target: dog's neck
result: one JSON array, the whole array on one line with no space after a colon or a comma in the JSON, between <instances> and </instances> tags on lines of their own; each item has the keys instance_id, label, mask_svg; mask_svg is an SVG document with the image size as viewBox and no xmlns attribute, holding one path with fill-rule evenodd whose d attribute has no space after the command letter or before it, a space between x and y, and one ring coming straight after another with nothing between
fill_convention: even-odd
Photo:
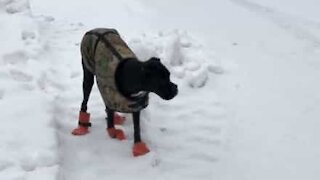
<instances>
[{"instance_id":1,"label":"dog's neck","mask_svg":"<svg viewBox=\"0 0 320 180\"><path fill-rule=\"evenodd\" d=\"M140 93L146 91L143 87L144 81L144 67L143 62L141 62L136 59L130 59L128 60L124 60L119 66L116 72L116 76L115 76L118 89L125 97L129 98L133 98L138 96L142 94Z\"/></svg>"}]
</instances>

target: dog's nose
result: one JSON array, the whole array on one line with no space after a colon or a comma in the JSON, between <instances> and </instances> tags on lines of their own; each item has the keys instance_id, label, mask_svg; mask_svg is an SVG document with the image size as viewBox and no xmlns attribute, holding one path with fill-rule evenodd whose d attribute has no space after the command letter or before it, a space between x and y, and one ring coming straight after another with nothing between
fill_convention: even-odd
<instances>
[{"instance_id":1,"label":"dog's nose","mask_svg":"<svg viewBox=\"0 0 320 180\"><path fill-rule=\"evenodd\" d=\"M176 89L179 87L177 85L173 83L173 87Z\"/></svg>"},{"instance_id":2,"label":"dog's nose","mask_svg":"<svg viewBox=\"0 0 320 180\"><path fill-rule=\"evenodd\" d=\"M176 95L178 92L178 86L177 85L173 83L172 88L172 92Z\"/></svg>"}]
</instances>

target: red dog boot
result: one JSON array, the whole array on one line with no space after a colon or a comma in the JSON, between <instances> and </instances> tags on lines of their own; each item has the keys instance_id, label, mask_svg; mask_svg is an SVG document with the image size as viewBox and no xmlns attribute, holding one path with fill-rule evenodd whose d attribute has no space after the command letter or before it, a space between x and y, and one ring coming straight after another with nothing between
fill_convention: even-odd
<instances>
[{"instance_id":1,"label":"red dog boot","mask_svg":"<svg viewBox=\"0 0 320 180\"><path fill-rule=\"evenodd\" d=\"M145 143L141 142L137 142L139 143L135 143L132 150L133 156L135 156L135 157L143 155L148 153L149 152L150 152L149 148L147 147Z\"/></svg>"},{"instance_id":2,"label":"red dog boot","mask_svg":"<svg viewBox=\"0 0 320 180\"><path fill-rule=\"evenodd\" d=\"M125 117L120 115L121 114L115 113L114 114L114 118L113 118L115 126L116 125L122 125L124 123L125 119Z\"/></svg>"},{"instance_id":3,"label":"red dog boot","mask_svg":"<svg viewBox=\"0 0 320 180\"><path fill-rule=\"evenodd\" d=\"M81 112L80 110L79 118L78 127L73 130L72 133L74 135L84 135L88 133L89 133L89 132L88 128L91 127L91 123L89 122L90 120L90 114L85 112Z\"/></svg>"},{"instance_id":4,"label":"red dog boot","mask_svg":"<svg viewBox=\"0 0 320 180\"><path fill-rule=\"evenodd\" d=\"M109 135L111 138L115 138L121 141L122 140L126 139L124 132L120 129L111 128L107 128L107 131Z\"/></svg>"}]
</instances>

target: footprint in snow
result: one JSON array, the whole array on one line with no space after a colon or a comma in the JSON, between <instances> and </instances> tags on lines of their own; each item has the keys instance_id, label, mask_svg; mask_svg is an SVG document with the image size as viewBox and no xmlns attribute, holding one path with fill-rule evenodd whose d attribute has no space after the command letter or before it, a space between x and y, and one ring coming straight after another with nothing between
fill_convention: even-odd
<instances>
[{"instance_id":1,"label":"footprint in snow","mask_svg":"<svg viewBox=\"0 0 320 180\"><path fill-rule=\"evenodd\" d=\"M3 58L5 64L10 64L14 65L16 64L25 63L27 62L29 57L28 56L26 52L21 50L17 50L19 51L15 51L11 53L9 53L4 55Z\"/></svg>"},{"instance_id":2,"label":"footprint in snow","mask_svg":"<svg viewBox=\"0 0 320 180\"><path fill-rule=\"evenodd\" d=\"M224 69L222 67L213 65L209 65L208 67L208 71L215 74L223 74L224 73Z\"/></svg>"},{"instance_id":3,"label":"footprint in snow","mask_svg":"<svg viewBox=\"0 0 320 180\"><path fill-rule=\"evenodd\" d=\"M56 19L54 17L50 16L44 16L44 21L48 22L52 22Z\"/></svg>"},{"instance_id":4,"label":"footprint in snow","mask_svg":"<svg viewBox=\"0 0 320 180\"><path fill-rule=\"evenodd\" d=\"M71 23L70 26L74 28L71 29L74 31L80 30L83 26L84 25L80 22L78 23Z\"/></svg>"},{"instance_id":5,"label":"footprint in snow","mask_svg":"<svg viewBox=\"0 0 320 180\"><path fill-rule=\"evenodd\" d=\"M24 30L21 34L21 36L22 40L35 39L36 37L36 33L32 31Z\"/></svg>"},{"instance_id":6,"label":"footprint in snow","mask_svg":"<svg viewBox=\"0 0 320 180\"><path fill-rule=\"evenodd\" d=\"M0 100L3 99L5 91L2 89L0 89Z\"/></svg>"},{"instance_id":7,"label":"footprint in snow","mask_svg":"<svg viewBox=\"0 0 320 180\"><path fill-rule=\"evenodd\" d=\"M189 138L188 139L189 143L190 142L201 144L206 144L212 146L220 146L222 142L220 141L222 140L213 137L208 136L209 137L211 138L204 138L202 136L198 135L197 136ZM209 133L208 135L210 135Z\"/></svg>"},{"instance_id":8,"label":"footprint in snow","mask_svg":"<svg viewBox=\"0 0 320 180\"><path fill-rule=\"evenodd\" d=\"M81 76L81 73L77 71L78 72L73 72L70 74L70 78L73 79Z\"/></svg>"},{"instance_id":9,"label":"footprint in snow","mask_svg":"<svg viewBox=\"0 0 320 180\"><path fill-rule=\"evenodd\" d=\"M33 80L33 76L30 75L18 70L10 70L10 76L15 80L21 82L29 82Z\"/></svg>"},{"instance_id":10,"label":"footprint in snow","mask_svg":"<svg viewBox=\"0 0 320 180\"><path fill-rule=\"evenodd\" d=\"M42 73L41 77L37 80L38 87L43 90L46 90L48 88L54 88L60 90L65 90L65 86L64 88L63 84L56 82L50 78L51 77L47 74L49 73ZM54 74L55 74L55 72L51 72Z\"/></svg>"},{"instance_id":11,"label":"footprint in snow","mask_svg":"<svg viewBox=\"0 0 320 180\"><path fill-rule=\"evenodd\" d=\"M220 160L216 157L215 157L208 153L204 153L202 152L200 153L193 153L189 156L192 158L193 158L203 161L216 162Z\"/></svg>"},{"instance_id":12,"label":"footprint in snow","mask_svg":"<svg viewBox=\"0 0 320 180\"><path fill-rule=\"evenodd\" d=\"M21 34L21 39L24 41L25 45L29 46L30 45L39 45L37 39L38 41L37 36L37 35L35 31L29 30L24 30Z\"/></svg>"},{"instance_id":13,"label":"footprint in snow","mask_svg":"<svg viewBox=\"0 0 320 180\"><path fill-rule=\"evenodd\" d=\"M8 14L14 14L26 11L30 9L29 1L24 0L20 1L8 0L10 1L4 1L4 5L5 9Z\"/></svg>"},{"instance_id":14,"label":"footprint in snow","mask_svg":"<svg viewBox=\"0 0 320 180\"><path fill-rule=\"evenodd\" d=\"M5 159L0 158L0 171L2 171L8 168L13 165L13 164L14 163L9 160L5 158Z\"/></svg>"}]
</instances>

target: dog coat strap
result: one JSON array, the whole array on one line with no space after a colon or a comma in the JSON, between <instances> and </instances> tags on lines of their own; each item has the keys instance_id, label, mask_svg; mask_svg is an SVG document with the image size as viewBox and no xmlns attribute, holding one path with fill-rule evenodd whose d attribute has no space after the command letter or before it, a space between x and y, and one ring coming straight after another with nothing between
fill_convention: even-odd
<instances>
[{"instance_id":1,"label":"dog coat strap","mask_svg":"<svg viewBox=\"0 0 320 180\"><path fill-rule=\"evenodd\" d=\"M86 127L91 127L91 123L89 122L80 122L79 120L78 124L79 126Z\"/></svg>"},{"instance_id":2,"label":"dog coat strap","mask_svg":"<svg viewBox=\"0 0 320 180\"><path fill-rule=\"evenodd\" d=\"M135 97L132 97L130 98L133 102L134 103L127 105L131 108L141 109L146 107L149 104L145 103L148 101L148 93L146 92L142 92L139 96Z\"/></svg>"},{"instance_id":3,"label":"dog coat strap","mask_svg":"<svg viewBox=\"0 0 320 180\"><path fill-rule=\"evenodd\" d=\"M103 34L101 37L103 37L101 39L103 43L104 41L104 43L111 51L119 60L123 60L122 56L117 52L119 51L116 51L116 50L106 38L105 39Z\"/></svg>"},{"instance_id":4,"label":"dog coat strap","mask_svg":"<svg viewBox=\"0 0 320 180\"><path fill-rule=\"evenodd\" d=\"M87 32L86 34L93 35L97 36L98 39L97 40L95 43L94 50L94 54L95 54L98 43L100 40L105 44L108 49L109 47L109 49L113 54L114 55L120 60L123 60L122 56L120 55L112 45L104 36L108 34L117 34L117 35L119 34L115 31L108 31L101 34L97 32L95 32L89 31L91 32Z\"/></svg>"}]
</instances>

